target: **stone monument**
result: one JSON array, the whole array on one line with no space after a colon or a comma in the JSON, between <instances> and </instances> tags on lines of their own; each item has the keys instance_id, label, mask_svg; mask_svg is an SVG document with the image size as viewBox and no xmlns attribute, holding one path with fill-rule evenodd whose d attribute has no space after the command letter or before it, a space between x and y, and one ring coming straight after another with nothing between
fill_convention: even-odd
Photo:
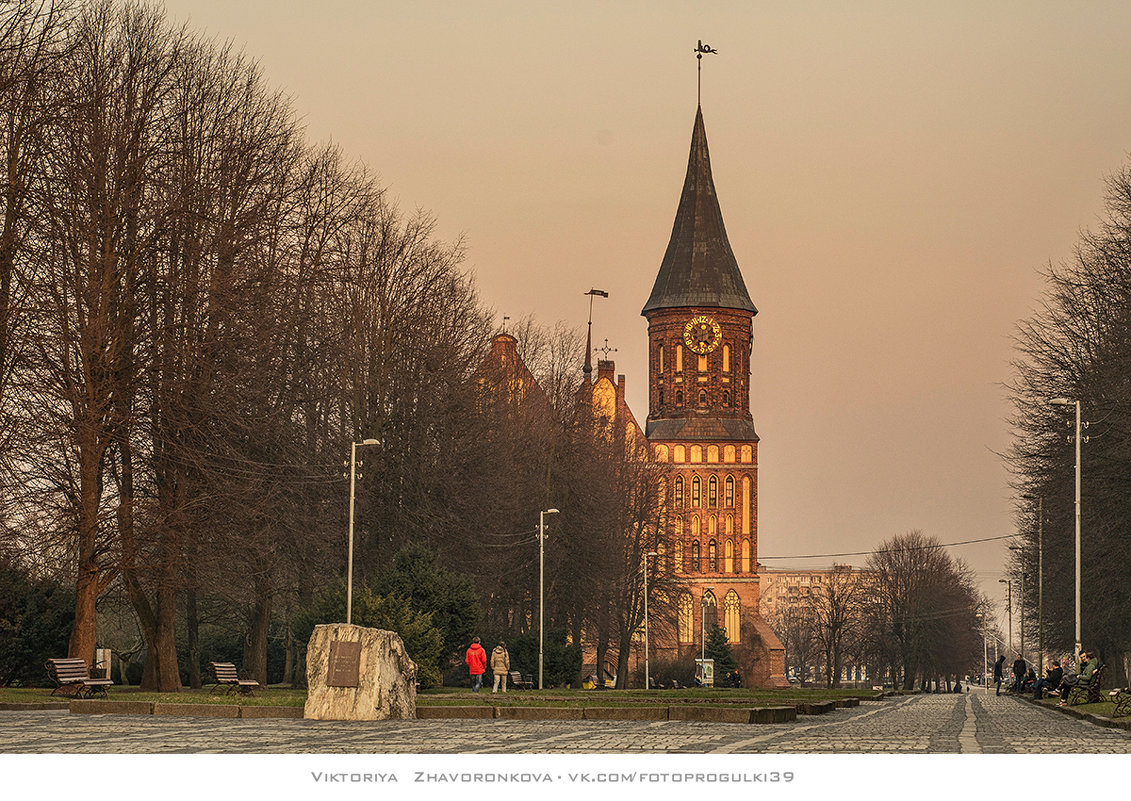
<instances>
[{"instance_id":1,"label":"stone monument","mask_svg":"<svg viewBox=\"0 0 1131 801\"><path fill-rule=\"evenodd\" d=\"M316 626L307 646L307 667L308 695L304 710L304 718L322 720L373 720L414 718L416 713L416 665L407 655L401 637L394 632L347 624L325 624Z\"/></svg>"}]
</instances>

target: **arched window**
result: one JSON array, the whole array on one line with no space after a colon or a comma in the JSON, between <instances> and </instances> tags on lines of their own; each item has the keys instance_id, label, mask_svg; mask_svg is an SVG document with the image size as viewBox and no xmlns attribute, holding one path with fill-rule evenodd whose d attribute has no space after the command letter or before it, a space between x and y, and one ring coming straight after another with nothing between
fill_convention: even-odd
<instances>
[{"instance_id":1,"label":"arched window","mask_svg":"<svg viewBox=\"0 0 1131 801\"><path fill-rule=\"evenodd\" d=\"M683 371L683 346L677 344L676 349L676 372L678 373Z\"/></svg>"},{"instance_id":2,"label":"arched window","mask_svg":"<svg viewBox=\"0 0 1131 801\"><path fill-rule=\"evenodd\" d=\"M704 630L708 634L718 624L717 607L717 601L711 590L706 590L702 597L703 624Z\"/></svg>"},{"instance_id":3,"label":"arched window","mask_svg":"<svg viewBox=\"0 0 1131 801\"><path fill-rule=\"evenodd\" d=\"M678 638L680 642L693 642L693 600L690 593L683 593L680 597L678 604Z\"/></svg>"},{"instance_id":4,"label":"arched window","mask_svg":"<svg viewBox=\"0 0 1131 801\"><path fill-rule=\"evenodd\" d=\"M712 475L709 479L708 484L708 506L715 507L718 505L718 486L717 477Z\"/></svg>"},{"instance_id":5,"label":"arched window","mask_svg":"<svg viewBox=\"0 0 1131 801\"><path fill-rule=\"evenodd\" d=\"M700 445L692 445L690 448L690 461L693 463L701 463L703 459L702 448Z\"/></svg>"},{"instance_id":6,"label":"arched window","mask_svg":"<svg viewBox=\"0 0 1131 801\"><path fill-rule=\"evenodd\" d=\"M730 372L731 369L730 364L730 349L728 344L724 344L722 348L722 368L723 372Z\"/></svg>"},{"instance_id":7,"label":"arched window","mask_svg":"<svg viewBox=\"0 0 1131 801\"><path fill-rule=\"evenodd\" d=\"M701 479L696 475L692 480L691 489L691 504L693 508L699 508L701 501Z\"/></svg>"},{"instance_id":8,"label":"arched window","mask_svg":"<svg viewBox=\"0 0 1131 801\"><path fill-rule=\"evenodd\" d=\"M667 462L668 458L668 447L665 445L657 445L655 449L655 459L659 462Z\"/></svg>"},{"instance_id":9,"label":"arched window","mask_svg":"<svg viewBox=\"0 0 1131 801\"><path fill-rule=\"evenodd\" d=\"M658 370L661 374L664 370L664 347L661 342L658 346Z\"/></svg>"},{"instance_id":10,"label":"arched window","mask_svg":"<svg viewBox=\"0 0 1131 801\"><path fill-rule=\"evenodd\" d=\"M741 571L745 573L751 572L751 564L750 543L750 539L743 539L741 549Z\"/></svg>"},{"instance_id":11,"label":"arched window","mask_svg":"<svg viewBox=\"0 0 1131 801\"><path fill-rule=\"evenodd\" d=\"M734 477L728 475L725 480L724 487L724 506L728 508L734 508Z\"/></svg>"},{"instance_id":12,"label":"arched window","mask_svg":"<svg viewBox=\"0 0 1131 801\"><path fill-rule=\"evenodd\" d=\"M709 540L708 549L708 567L709 571L714 572L718 570L717 553L717 548L715 540Z\"/></svg>"},{"instance_id":13,"label":"arched window","mask_svg":"<svg viewBox=\"0 0 1131 801\"><path fill-rule=\"evenodd\" d=\"M683 406L683 394L682 390L678 389L677 388L675 396L675 402L677 406Z\"/></svg>"},{"instance_id":14,"label":"arched window","mask_svg":"<svg viewBox=\"0 0 1131 801\"><path fill-rule=\"evenodd\" d=\"M700 571L700 566L699 562L700 558L700 549L698 541L693 541L691 548L691 563L688 568L692 571Z\"/></svg>"},{"instance_id":15,"label":"arched window","mask_svg":"<svg viewBox=\"0 0 1131 801\"><path fill-rule=\"evenodd\" d=\"M673 449L673 461L677 463L682 463L686 461L686 453L684 445L676 445Z\"/></svg>"},{"instance_id":16,"label":"arched window","mask_svg":"<svg viewBox=\"0 0 1131 801\"><path fill-rule=\"evenodd\" d=\"M662 388L658 390L658 405L662 407L664 404L664 391Z\"/></svg>"},{"instance_id":17,"label":"arched window","mask_svg":"<svg viewBox=\"0 0 1131 801\"><path fill-rule=\"evenodd\" d=\"M707 355L698 355L698 372L704 373L707 372Z\"/></svg>"},{"instance_id":18,"label":"arched window","mask_svg":"<svg viewBox=\"0 0 1131 801\"><path fill-rule=\"evenodd\" d=\"M699 406L707 406L707 393L705 389L701 389L699 392L699 398L698 402Z\"/></svg>"},{"instance_id":19,"label":"arched window","mask_svg":"<svg viewBox=\"0 0 1131 801\"><path fill-rule=\"evenodd\" d=\"M712 535L717 534L717 518L715 515L711 515L708 519L708 533Z\"/></svg>"},{"instance_id":20,"label":"arched window","mask_svg":"<svg viewBox=\"0 0 1131 801\"><path fill-rule=\"evenodd\" d=\"M683 521L682 517L677 516L674 521L674 529L676 537L681 537L683 533Z\"/></svg>"},{"instance_id":21,"label":"arched window","mask_svg":"<svg viewBox=\"0 0 1131 801\"><path fill-rule=\"evenodd\" d=\"M727 593L724 599L724 626L726 630L728 642L735 643L740 642L740 608L741 606L739 597L735 590L731 589Z\"/></svg>"},{"instance_id":22,"label":"arched window","mask_svg":"<svg viewBox=\"0 0 1131 801\"><path fill-rule=\"evenodd\" d=\"M696 538L700 533L700 519L697 515L693 515L691 519L691 535Z\"/></svg>"},{"instance_id":23,"label":"arched window","mask_svg":"<svg viewBox=\"0 0 1131 801\"><path fill-rule=\"evenodd\" d=\"M746 445L742 447L741 454L741 461L744 463L749 463L753 461L753 450L750 445Z\"/></svg>"},{"instance_id":24,"label":"arched window","mask_svg":"<svg viewBox=\"0 0 1131 801\"><path fill-rule=\"evenodd\" d=\"M682 508L684 504L684 481L682 476L678 476L675 478L674 491L674 499L676 508Z\"/></svg>"},{"instance_id":25,"label":"arched window","mask_svg":"<svg viewBox=\"0 0 1131 801\"><path fill-rule=\"evenodd\" d=\"M729 535L734 533L734 515L727 514L725 521L725 533Z\"/></svg>"},{"instance_id":26,"label":"arched window","mask_svg":"<svg viewBox=\"0 0 1131 801\"><path fill-rule=\"evenodd\" d=\"M730 405L730 395L729 390L724 390L722 394L722 405L725 407ZM662 402L662 389L661 391L661 404Z\"/></svg>"},{"instance_id":27,"label":"arched window","mask_svg":"<svg viewBox=\"0 0 1131 801\"><path fill-rule=\"evenodd\" d=\"M681 542L677 542L675 546L673 555L674 566L674 570L677 574L683 571L684 563L684 544Z\"/></svg>"},{"instance_id":28,"label":"arched window","mask_svg":"<svg viewBox=\"0 0 1131 801\"><path fill-rule=\"evenodd\" d=\"M734 553L733 542L729 539L727 539L724 544L724 555L723 572L730 573L734 573Z\"/></svg>"},{"instance_id":29,"label":"arched window","mask_svg":"<svg viewBox=\"0 0 1131 801\"><path fill-rule=\"evenodd\" d=\"M707 457L706 459L708 463L718 463L719 459L719 449L717 445L709 445L707 448Z\"/></svg>"},{"instance_id":30,"label":"arched window","mask_svg":"<svg viewBox=\"0 0 1131 801\"><path fill-rule=\"evenodd\" d=\"M736 451L734 445L725 445L723 451L723 461L727 463L734 463L736 458Z\"/></svg>"}]
</instances>

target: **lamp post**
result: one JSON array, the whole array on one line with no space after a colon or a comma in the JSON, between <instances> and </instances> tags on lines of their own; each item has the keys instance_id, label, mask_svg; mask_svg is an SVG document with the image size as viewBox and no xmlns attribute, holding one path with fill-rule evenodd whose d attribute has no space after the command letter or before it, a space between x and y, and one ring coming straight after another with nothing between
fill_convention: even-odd
<instances>
[{"instance_id":1,"label":"lamp post","mask_svg":"<svg viewBox=\"0 0 1131 801\"><path fill-rule=\"evenodd\" d=\"M705 586L701 601L701 662L705 661L705 621L708 597L712 595L712 589Z\"/></svg>"},{"instance_id":2,"label":"lamp post","mask_svg":"<svg viewBox=\"0 0 1131 801\"><path fill-rule=\"evenodd\" d=\"M1009 546L1010 550L1019 552L1021 560L1021 575L1020 590L1019 613L1020 618L1019 623L1020 652L1022 657L1026 657L1025 643L1024 616L1024 611L1026 595L1025 590L1026 568L1024 556L1024 548L1020 546Z\"/></svg>"},{"instance_id":3,"label":"lamp post","mask_svg":"<svg viewBox=\"0 0 1131 801\"><path fill-rule=\"evenodd\" d=\"M544 567L545 515L560 513L557 508L540 511L539 526L539 639L538 662L538 689L543 690L544 639L543 631L544 617Z\"/></svg>"},{"instance_id":4,"label":"lamp post","mask_svg":"<svg viewBox=\"0 0 1131 801\"><path fill-rule=\"evenodd\" d=\"M351 442L350 479L350 490L348 538L347 575L346 624L352 624L352 594L353 572L354 526L355 493L357 473L356 469L357 465L356 451L359 445L365 446L380 445L379 439L364 439L361 443Z\"/></svg>"},{"instance_id":5,"label":"lamp post","mask_svg":"<svg viewBox=\"0 0 1131 801\"><path fill-rule=\"evenodd\" d=\"M1008 630L1009 648L1010 652L1013 652L1012 627L1012 614L1011 591L1012 584L1011 580L1002 579L998 582L1007 584L1007 612Z\"/></svg>"},{"instance_id":6,"label":"lamp post","mask_svg":"<svg viewBox=\"0 0 1131 801\"><path fill-rule=\"evenodd\" d=\"M1075 451L1075 648L1076 672L1080 670L1080 653L1082 645L1081 624L1081 410L1080 401L1057 397L1049 402L1054 405L1064 406L1075 405L1075 435L1074 439Z\"/></svg>"},{"instance_id":7,"label":"lamp post","mask_svg":"<svg viewBox=\"0 0 1131 801\"><path fill-rule=\"evenodd\" d=\"M644 634L645 656L645 689L650 689L649 654L649 630L648 607L648 557L656 557L659 553L652 551L643 553L643 583L644 605Z\"/></svg>"},{"instance_id":8,"label":"lamp post","mask_svg":"<svg viewBox=\"0 0 1131 801\"><path fill-rule=\"evenodd\" d=\"M986 694L988 694L988 646L985 627L984 617L982 613L977 613L976 616L982 629L984 650L983 675L983 686Z\"/></svg>"}]
</instances>

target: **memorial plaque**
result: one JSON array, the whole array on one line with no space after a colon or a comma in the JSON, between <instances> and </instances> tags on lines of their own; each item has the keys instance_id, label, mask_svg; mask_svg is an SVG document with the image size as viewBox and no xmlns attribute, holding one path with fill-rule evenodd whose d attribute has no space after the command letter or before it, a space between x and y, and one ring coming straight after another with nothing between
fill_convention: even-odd
<instances>
[{"instance_id":1,"label":"memorial plaque","mask_svg":"<svg viewBox=\"0 0 1131 801\"><path fill-rule=\"evenodd\" d=\"M327 686L357 688L359 684L360 663L362 646L360 642L334 641L330 644L329 653L329 663L327 681Z\"/></svg>"}]
</instances>

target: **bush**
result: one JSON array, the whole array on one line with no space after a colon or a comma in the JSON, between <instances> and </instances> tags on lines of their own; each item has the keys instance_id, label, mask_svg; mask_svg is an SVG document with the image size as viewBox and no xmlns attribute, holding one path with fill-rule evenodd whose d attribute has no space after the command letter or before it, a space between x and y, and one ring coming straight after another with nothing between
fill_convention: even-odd
<instances>
[{"instance_id":1,"label":"bush","mask_svg":"<svg viewBox=\"0 0 1131 801\"><path fill-rule=\"evenodd\" d=\"M358 625L396 632L402 638L407 654L417 665L417 679L422 689L440 684L443 664L443 635L432 623L431 614L415 612L405 598L377 595L364 583L354 592L352 621ZM343 622L346 616L346 588L344 581L321 594L313 604L296 617L293 628L295 638L304 651L316 625Z\"/></svg>"},{"instance_id":2,"label":"bush","mask_svg":"<svg viewBox=\"0 0 1131 801\"><path fill-rule=\"evenodd\" d=\"M649 659L649 669L655 682L659 685L670 687L673 680L678 681L681 686L692 686L695 669L695 655L689 655L672 657L654 656ZM643 663L634 673L634 687L644 687L643 674Z\"/></svg>"},{"instance_id":3,"label":"bush","mask_svg":"<svg viewBox=\"0 0 1131 801\"><path fill-rule=\"evenodd\" d=\"M11 562L0 562L0 686L13 685L50 686L44 667L46 659L66 656L74 615L74 593L56 581L34 579Z\"/></svg>"},{"instance_id":4,"label":"bush","mask_svg":"<svg viewBox=\"0 0 1131 801\"><path fill-rule=\"evenodd\" d=\"M582 666L582 655L580 646L568 644L568 631L564 628L552 628L545 631L543 646L543 683L545 687L553 687L576 684ZM536 684L538 671L538 631L504 636L510 656L511 669L534 676ZM494 644L484 643L489 653Z\"/></svg>"}]
</instances>

